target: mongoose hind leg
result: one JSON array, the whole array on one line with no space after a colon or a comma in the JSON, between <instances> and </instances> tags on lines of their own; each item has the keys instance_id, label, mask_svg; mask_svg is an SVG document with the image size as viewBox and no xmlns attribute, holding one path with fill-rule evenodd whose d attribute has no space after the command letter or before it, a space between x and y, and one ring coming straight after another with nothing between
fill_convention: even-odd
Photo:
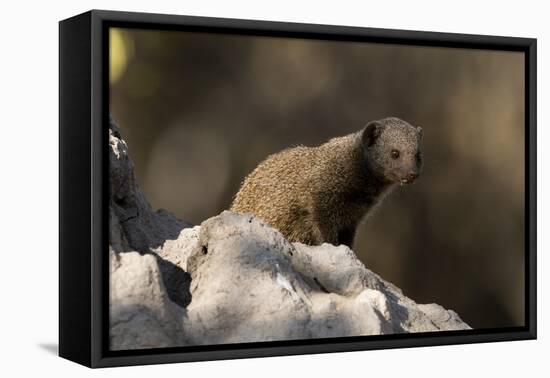
<instances>
[{"instance_id":1,"label":"mongoose hind leg","mask_svg":"<svg viewBox=\"0 0 550 378\"><path fill-rule=\"evenodd\" d=\"M318 227L309 220L304 220L299 224L295 224L295 228L293 230L287 237L288 240L292 242L299 242L308 245L319 245L326 242L321 231Z\"/></svg>"}]
</instances>

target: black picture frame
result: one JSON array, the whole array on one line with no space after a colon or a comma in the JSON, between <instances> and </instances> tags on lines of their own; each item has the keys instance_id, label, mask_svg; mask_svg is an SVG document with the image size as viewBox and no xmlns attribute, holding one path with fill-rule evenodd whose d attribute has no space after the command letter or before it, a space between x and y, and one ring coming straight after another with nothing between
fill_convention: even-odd
<instances>
[{"instance_id":1,"label":"black picture frame","mask_svg":"<svg viewBox=\"0 0 550 378\"><path fill-rule=\"evenodd\" d=\"M59 187L59 356L90 367L100 367L256 357L457 344L536 339L536 307L536 39L335 26L152 14L93 10L59 22ZM519 51L525 53L525 279L525 326L521 327L355 337L201 346L125 351L109 351L108 346L108 202L108 151L109 97L108 64L108 28L113 26L152 29L198 31L322 39L465 48Z\"/></svg>"}]
</instances>

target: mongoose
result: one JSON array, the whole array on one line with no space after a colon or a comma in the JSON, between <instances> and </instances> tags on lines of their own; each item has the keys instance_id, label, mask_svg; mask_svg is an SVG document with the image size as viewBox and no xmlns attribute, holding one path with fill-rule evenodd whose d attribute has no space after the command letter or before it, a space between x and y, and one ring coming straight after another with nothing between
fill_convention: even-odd
<instances>
[{"instance_id":1,"label":"mongoose","mask_svg":"<svg viewBox=\"0 0 550 378\"><path fill-rule=\"evenodd\" d=\"M286 149L268 157L262 162L245 179L233 202L231 210L240 213L252 213L277 229L290 241L313 245L325 243L352 246L357 225L397 184L409 184L417 178L422 168L422 156L420 148L423 130L397 118L391 117L368 123L361 131L332 139L317 147L300 146Z\"/></svg>"}]
</instances>

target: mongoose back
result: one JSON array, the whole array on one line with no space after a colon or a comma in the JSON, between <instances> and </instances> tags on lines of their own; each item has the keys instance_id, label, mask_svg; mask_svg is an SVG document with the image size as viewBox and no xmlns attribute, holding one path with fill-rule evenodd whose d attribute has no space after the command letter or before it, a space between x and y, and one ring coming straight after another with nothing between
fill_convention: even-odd
<instances>
[{"instance_id":1,"label":"mongoose back","mask_svg":"<svg viewBox=\"0 0 550 378\"><path fill-rule=\"evenodd\" d=\"M290 241L313 245L325 243L352 245L357 225L382 199L397 184L409 184L417 178L422 168L422 158L420 147L423 130L397 118L391 117L368 123L361 131L332 139L317 147L298 146L271 155L258 165L245 179L231 206L232 211L256 215L278 230Z\"/></svg>"}]
</instances>

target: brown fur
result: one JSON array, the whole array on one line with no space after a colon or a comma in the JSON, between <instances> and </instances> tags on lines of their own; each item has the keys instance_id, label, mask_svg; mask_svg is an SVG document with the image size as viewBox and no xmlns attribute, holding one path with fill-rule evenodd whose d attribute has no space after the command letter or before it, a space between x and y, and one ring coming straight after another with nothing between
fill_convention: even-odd
<instances>
[{"instance_id":1,"label":"brown fur","mask_svg":"<svg viewBox=\"0 0 550 378\"><path fill-rule=\"evenodd\" d=\"M333 139L317 147L309 147L301 146L284 150L270 156L246 177L230 209L236 212L254 214L281 232L288 240L313 245L324 243L352 245L356 227L361 220L396 183L370 170L367 161L362 131Z\"/></svg>"}]
</instances>

